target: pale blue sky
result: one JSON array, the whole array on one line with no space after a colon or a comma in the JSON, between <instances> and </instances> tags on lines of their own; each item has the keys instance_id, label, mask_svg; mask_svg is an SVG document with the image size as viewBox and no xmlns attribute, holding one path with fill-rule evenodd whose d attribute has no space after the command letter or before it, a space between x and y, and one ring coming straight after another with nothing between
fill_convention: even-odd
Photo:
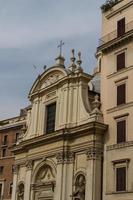
<instances>
[{"instance_id":1,"label":"pale blue sky","mask_svg":"<svg viewBox=\"0 0 133 200\"><path fill-rule=\"evenodd\" d=\"M43 66L45 65L50 66L54 64L54 60L58 55L59 50L57 48L59 41L62 40L66 43L63 49L63 53L66 59L66 67L69 64L70 50L75 47L76 52L80 50L83 56L83 67L86 72L92 73L92 70L96 64L96 61L94 56L100 35L101 27L101 13L100 6L106 0L0 0L0 120L18 115L20 109L28 105L29 104L27 96L30 89L37 75L43 71ZM34 69L33 65L37 65L37 70Z\"/></svg>"}]
</instances>

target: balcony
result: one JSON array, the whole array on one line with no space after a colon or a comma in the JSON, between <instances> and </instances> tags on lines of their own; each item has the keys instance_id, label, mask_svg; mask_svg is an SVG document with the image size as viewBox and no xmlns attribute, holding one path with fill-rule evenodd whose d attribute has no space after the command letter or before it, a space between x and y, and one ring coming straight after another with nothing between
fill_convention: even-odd
<instances>
[{"instance_id":1,"label":"balcony","mask_svg":"<svg viewBox=\"0 0 133 200\"><path fill-rule=\"evenodd\" d=\"M123 34L120 36L118 36L118 34L117 29L101 38L100 37L99 43L99 47L97 48L100 48L106 44L109 44L107 43L112 42L120 39L127 35L129 35L127 34L133 31L133 21L129 22L129 23L125 25L125 30L124 34Z\"/></svg>"}]
</instances>

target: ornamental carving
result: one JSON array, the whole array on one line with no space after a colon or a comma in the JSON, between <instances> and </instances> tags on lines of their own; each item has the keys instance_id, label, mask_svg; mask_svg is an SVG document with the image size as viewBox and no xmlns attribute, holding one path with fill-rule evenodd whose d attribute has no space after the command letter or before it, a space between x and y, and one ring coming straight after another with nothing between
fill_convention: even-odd
<instances>
[{"instance_id":1,"label":"ornamental carving","mask_svg":"<svg viewBox=\"0 0 133 200\"><path fill-rule=\"evenodd\" d=\"M94 159L94 160L99 159L101 159L102 155L102 150L100 148L92 147L91 148L90 147L86 153L88 161L89 160Z\"/></svg>"},{"instance_id":2,"label":"ornamental carving","mask_svg":"<svg viewBox=\"0 0 133 200\"><path fill-rule=\"evenodd\" d=\"M86 183L85 176L83 174L79 174L76 179L75 184L75 189L72 195L73 199L76 200L85 200L85 187Z\"/></svg>"},{"instance_id":3,"label":"ornamental carving","mask_svg":"<svg viewBox=\"0 0 133 200\"><path fill-rule=\"evenodd\" d=\"M41 87L42 88L44 88L50 86L52 84L53 84L63 77L63 74L60 72L56 73L58 72L54 72L54 74L52 73L51 75L47 76L47 77L44 81Z\"/></svg>"},{"instance_id":4,"label":"ornamental carving","mask_svg":"<svg viewBox=\"0 0 133 200\"><path fill-rule=\"evenodd\" d=\"M32 170L33 165L33 161L31 160L27 161L26 164L27 170Z\"/></svg>"},{"instance_id":5,"label":"ornamental carving","mask_svg":"<svg viewBox=\"0 0 133 200\"><path fill-rule=\"evenodd\" d=\"M74 153L72 152L67 151L65 152L59 152L56 157L57 159L58 164L63 163L70 163L74 162Z\"/></svg>"},{"instance_id":6,"label":"ornamental carving","mask_svg":"<svg viewBox=\"0 0 133 200\"><path fill-rule=\"evenodd\" d=\"M54 182L55 178L52 168L48 165L43 165L45 166L42 166L40 170L38 172L36 178L36 183L40 183L38 184L43 183Z\"/></svg>"}]
</instances>

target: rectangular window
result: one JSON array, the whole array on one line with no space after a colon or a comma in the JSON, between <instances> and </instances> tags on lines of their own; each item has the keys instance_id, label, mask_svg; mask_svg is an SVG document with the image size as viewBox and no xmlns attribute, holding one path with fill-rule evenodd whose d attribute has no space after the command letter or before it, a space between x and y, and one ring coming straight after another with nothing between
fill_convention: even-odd
<instances>
[{"instance_id":1,"label":"rectangular window","mask_svg":"<svg viewBox=\"0 0 133 200\"><path fill-rule=\"evenodd\" d=\"M2 149L2 157L6 157L7 155L7 150L6 149Z\"/></svg>"},{"instance_id":2,"label":"rectangular window","mask_svg":"<svg viewBox=\"0 0 133 200\"><path fill-rule=\"evenodd\" d=\"M126 85L124 84L120 84L122 85L117 86L117 105L125 104L126 102Z\"/></svg>"},{"instance_id":3,"label":"rectangular window","mask_svg":"<svg viewBox=\"0 0 133 200\"><path fill-rule=\"evenodd\" d=\"M120 37L124 35L125 33L125 18L123 18L117 22L117 37Z\"/></svg>"},{"instance_id":4,"label":"rectangular window","mask_svg":"<svg viewBox=\"0 0 133 200\"><path fill-rule=\"evenodd\" d=\"M7 137L9 136L5 135L4 136L3 141L3 145L7 145Z\"/></svg>"},{"instance_id":5,"label":"rectangular window","mask_svg":"<svg viewBox=\"0 0 133 200\"><path fill-rule=\"evenodd\" d=\"M19 138L19 133L16 133L15 139L15 143L17 143Z\"/></svg>"},{"instance_id":6,"label":"rectangular window","mask_svg":"<svg viewBox=\"0 0 133 200\"><path fill-rule=\"evenodd\" d=\"M55 129L55 123L56 109L56 103L54 103L49 105L48 105L46 109L46 117L47 115L46 124L46 133L50 133L54 131Z\"/></svg>"},{"instance_id":7,"label":"rectangular window","mask_svg":"<svg viewBox=\"0 0 133 200\"><path fill-rule=\"evenodd\" d=\"M0 166L0 175L4 174L3 173L3 171L4 167L2 166Z\"/></svg>"},{"instance_id":8,"label":"rectangular window","mask_svg":"<svg viewBox=\"0 0 133 200\"><path fill-rule=\"evenodd\" d=\"M121 120L123 121L118 121L117 124L117 143L125 142L126 140L126 120Z\"/></svg>"},{"instance_id":9,"label":"rectangular window","mask_svg":"<svg viewBox=\"0 0 133 200\"><path fill-rule=\"evenodd\" d=\"M116 168L116 191L126 191L126 167L119 167L121 168Z\"/></svg>"},{"instance_id":10,"label":"rectangular window","mask_svg":"<svg viewBox=\"0 0 133 200\"><path fill-rule=\"evenodd\" d=\"M125 68L125 52L122 53L117 55L117 71L121 69Z\"/></svg>"},{"instance_id":11,"label":"rectangular window","mask_svg":"<svg viewBox=\"0 0 133 200\"><path fill-rule=\"evenodd\" d=\"M2 195L2 183L0 183L0 198Z\"/></svg>"},{"instance_id":12,"label":"rectangular window","mask_svg":"<svg viewBox=\"0 0 133 200\"><path fill-rule=\"evenodd\" d=\"M13 183L10 183L9 192L10 196L12 193Z\"/></svg>"}]
</instances>

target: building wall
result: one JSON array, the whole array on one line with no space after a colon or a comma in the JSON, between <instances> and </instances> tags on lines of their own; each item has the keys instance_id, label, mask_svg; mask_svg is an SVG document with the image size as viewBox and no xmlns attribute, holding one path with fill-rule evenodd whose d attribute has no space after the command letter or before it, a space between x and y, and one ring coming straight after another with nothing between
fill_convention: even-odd
<instances>
[{"instance_id":1,"label":"building wall","mask_svg":"<svg viewBox=\"0 0 133 200\"><path fill-rule=\"evenodd\" d=\"M38 80L34 83L29 95L32 106L28 111L27 126L27 130L18 145L14 148L16 169L14 172L14 180L12 200L17 200L20 195L23 200L51 199L58 200L68 200L82 197L85 200L101 200L101 190L102 186L101 182L102 174L103 139L107 126L102 123L102 114L99 109L100 105L98 96L94 97L95 92L89 96L89 88L88 84L92 77L88 74L84 73L81 67L80 68L73 63L71 67L73 68L72 71L61 66L53 66L41 75ZM47 106L54 102L56 102L56 108L55 125L54 129L51 133L47 133L46 129L47 115ZM78 174L81 180L77 180ZM54 77L58 75L59 79ZM52 83L48 83L50 79ZM91 95L91 103L89 98ZM24 189L20 190L22 186Z\"/></svg>"},{"instance_id":2,"label":"building wall","mask_svg":"<svg viewBox=\"0 0 133 200\"><path fill-rule=\"evenodd\" d=\"M102 35L105 40L104 44L98 47L98 52L101 56L101 94L102 110L104 117L104 123L108 124L109 127L105 142L104 162L103 191L103 199L109 200L118 199L118 200L125 199L133 199L133 178L132 174L133 164L133 159L132 152L133 148L132 144L133 138L132 132L133 114L133 95L132 88L133 66L133 57L132 59L133 45L132 35L133 25L132 19L133 7L133 2L129 0L124 0L119 3L110 10L102 14L103 21L102 24ZM130 36L125 34L120 38L112 38L106 35L117 29L117 21L123 18L125 17L126 24L130 22ZM126 191L116 191L116 167L126 166ZM117 121L122 119L126 119L126 141L121 143L117 143ZM126 103L117 107L117 86L123 83L127 84L126 85ZM125 68L121 70L117 71L117 55L125 51Z\"/></svg>"},{"instance_id":3,"label":"building wall","mask_svg":"<svg viewBox=\"0 0 133 200\"><path fill-rule=\"evenodd\" d=\"M16 133L20 133L23 126L22 124L19 126L17 126L14 122L15 120L20 121L19 116L18 118L12 119L4 120L0 122L1 126L0 124L0 168L3 167L3 170L1 170L0 175L0 182L2 185L2 199L4 200L11 199L13 183L13 177L14 159L14 155L12 151L14 144L15 146L16 140ZM4 140L4 136L7 136L7 143L5 144L3 144ZM3 153L3 149L6 149L6 154L4 157Z\"/></svg>"}]
</instances>

